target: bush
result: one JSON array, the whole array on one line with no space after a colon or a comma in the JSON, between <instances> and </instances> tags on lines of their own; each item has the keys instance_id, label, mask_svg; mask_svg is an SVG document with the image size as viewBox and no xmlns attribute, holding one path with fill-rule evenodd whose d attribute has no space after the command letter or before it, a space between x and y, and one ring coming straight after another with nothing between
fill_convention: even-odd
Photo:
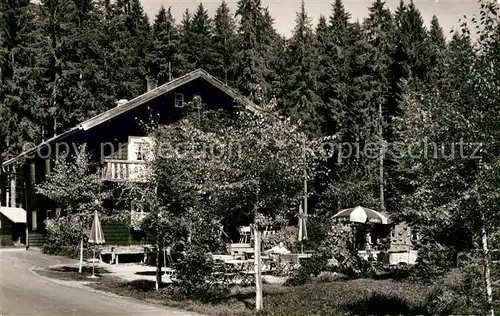
<instances>
[{"instance_id":1,"label":"bush","mask_svg":"<svg viewBox=\"0 0 500 316\"><path fill-rule=\"evenodd\" d=\"M81 238L80 229L80 223L77 217L60 217L59 218L46 220L45 222L47 230L47 235L44 243L42 247L42 251L47 254L64 256L75 259L75 258L79 258L79 246Z\"/></svg>"},{"instance_id":2,"label":"bush","mask_svg":"<svg viewBox=\"0 0 500 316\"><path fill-rule=\"evenodd\" d=\"M197 300L205 303L217 301L225 297L229 293L229 289L227 285L223 283L213 274L215 266L213 261L207 257L207 249L204 247L189 245L183 257L173 266L176 270L175 283L164 290L174 299L181 300Z\"/></svg>"},{"instance_id":3,"label":"bush","mask_svg":"<svg viewBox=\"0 0 500 316\"><path fill-rule=\"evenodd\" d=\"M416 281L429 283L444 275L452 269L455 256L455 252L452 248L436 243L423 244L418 253L418 257L415 265L411 269L411 278Z\"/></svg>"},{"instance_id":4,"label":"bush","mask_svg":"<svg viewBox=\"0 0 500 316\"><path fill-rule=\"evenodd\" d=\"M8 235L0 235L0 246L12 246L14 244L12 238L12 236Z\"/></svg>"},{"instance_id":5,"label":"bush","mask_svg":"<svg viewBox=\"0 0 500 316\"><path fill-rule=\"evenodd\" d=\"M466 267L459 269L454 269L444 276L435 281L426 298L427 313L443 315L447 314L476 315L484 315L488 314L487 305L481 268L482 268L481 262L478 261Z\"/></svg>"},{"instance_id":6,"label":"bush","mask_svg":"<svg viewBox=\"0 0 500 316\"><path fill-rule=\"evenodd\" d=\"M295 271L293 276L285 282L285 285L290 286L295 286L302 285L306 283L314 277L319 276L323 271L327 270L327 265L328 261L327 257L320 255L315 254L307 260Z\"/></svg>"},{"instance_id":7,"label":"bush","mask_svg":"<svg viewBox=\"0 0 500 316\"><path fill-rule=\"evenodd\" d=\"M313 277L317 276L324 271L328 271L341 273L349 277L358 277L362 275L366 275L373 265L360 258L354 243L354 238L350 226L339 224L333 224L327 236L317 248L317 252L313 257L309 259L297 270L293 276L287 283L289 285L299 285L307 283ZM336 264L332 266L327 263L331 258Z\"/></svg>"}]
</instances>

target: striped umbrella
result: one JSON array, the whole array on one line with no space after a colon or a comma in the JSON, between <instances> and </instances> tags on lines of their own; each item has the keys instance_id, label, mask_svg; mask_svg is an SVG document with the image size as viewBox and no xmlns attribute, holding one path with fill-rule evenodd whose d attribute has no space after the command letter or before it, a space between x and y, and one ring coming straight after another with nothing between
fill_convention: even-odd
<instances>
[{"instance_id":1,"label":"striped umbrella","mask_svg":"<svg viewBox=\"0 0 500 316\"><path fill-rule=\"evenodd\" d=\"M95 211L93 223L92 224L88 242L90 243L97 244L104 244L105 240L103 232L97 211Z\"/></svg>"},{"instance_id":2,"label":"striped umbrella","mask_svg":"<svg viewBox=\"0 0 500 316\"><path fill-rule=\"evenodd\" d=\"M97 211L95 211L93 223L92 224L88 242L94 244L93 256L92 267L92 274L91 278L96 278L95 273L95 257L96 249L95 249L97 244L104 244L105 240L103 232Z\"/></svg>"},{"instance_id":3,"label":"striped umbrella","mask_svg":"<svg viewBox=\"0 0 500 316\"><path fill-rule=\"evenodd\" d=\"M300 205L299 210L299 216L298 214L299 220L299 224L298 241L300 242L307 239L307 213L304 212L302 208L302 205Z\"/></svg>"},{"instance_id":4,"label":"striped umbrella","mask_svg":"<svg viewBox=\"0 0 500 316\"><path fill-rule=\"evenodd\" d=\"M337 213L337 214L333 217L339 221L347 221L366 224L364 223L388 224L389 220L387 216L383 214L372 209L365 208L360 206L353 208L345 209Z\"/></svg>"}]
</instances>

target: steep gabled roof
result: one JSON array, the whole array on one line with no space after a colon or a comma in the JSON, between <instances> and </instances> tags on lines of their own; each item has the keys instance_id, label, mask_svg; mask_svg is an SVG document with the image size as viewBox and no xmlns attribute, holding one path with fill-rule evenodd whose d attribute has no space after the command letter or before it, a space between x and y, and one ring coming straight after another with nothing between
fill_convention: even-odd
<instances>
[{"instance_id":1,"label":"steep gabled roof","mask_svg":"<svg viewBox=\"0 0 500 316\"><path fill-rule=\"evenodd\" d=\"M258 109L255 104L214 77L202 69L198 69L162 85L135 98L120 106L115 107L83 122L61 134L54 137L24 152L17 156L2 163L2 166L7 166L20 160L25 157L34 153L41 148L63 139L78 131L85 131L108 121L149 101L159 96L169 92L194 80L201 78L207 81L232 98L241 102L247 108L251 110Z\"/></svg>"}]
</instances>

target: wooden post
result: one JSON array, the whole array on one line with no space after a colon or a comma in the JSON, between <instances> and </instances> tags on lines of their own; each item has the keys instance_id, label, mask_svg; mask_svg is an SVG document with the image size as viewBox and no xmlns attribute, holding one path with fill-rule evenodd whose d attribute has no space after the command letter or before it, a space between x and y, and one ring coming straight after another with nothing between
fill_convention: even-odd
<instances>
[{"instance_id":1,"label":"wooden post","mask_svg":"<svg viewBox=\"0 0 500 316\"><path fill-rule=\"evenodd\" d=\"M48 157L45 161L45 175L46 177L50 176L51 172L51 163L49 158Z\"/></svg>"},{"instance_id":2,"label":"wooden post","mask_svg":"<svg viewBox=\"0 0 500 316\"><path fill-rule=\"evenodd\" d=\"M31 183L33 186L36 182L36 168L35 163L31 163L30 166L30 177Z\"/></svg>"},{"instance_id":3,"label":"wooden post","mask_svg":"<svg viewBox=\"0 0 500 316\"><path fill-rule=\"evenodd\" d=\"M16 171L15 167L12 167L10 177L10 207L17 207L16 202L16 177L14 174Z\"/></svg>"},{"instance_id":4,"label":"wooden post","mask_svg":"<svg viewBox=\"0 0 500 316\"><path fill-rule=\"evenodd\" d=\"M83 235L80 242L80 254L79 267L79 271L80 275L82 273L83 259Z\"/></svg>"},{"instance_id":5,"label":"wooden post","mask_svg":"<svg viewBox=\"0 0 500 316\"><path fill-rule=\"evenodd\" d=\"M262 232L258 228L256 224L253 228L254 230L254 254L255 262L254 262L256 290L256 311L263 311L263 296L262 285L261 262L261 242Z\"/></svg>"}]
</instances>

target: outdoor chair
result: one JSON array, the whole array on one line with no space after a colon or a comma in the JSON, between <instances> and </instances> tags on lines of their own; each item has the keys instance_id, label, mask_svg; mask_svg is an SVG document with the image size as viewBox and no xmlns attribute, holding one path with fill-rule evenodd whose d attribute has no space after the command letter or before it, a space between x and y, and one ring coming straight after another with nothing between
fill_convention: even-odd
<instances>
[{"instance_id":1,"label":"outdoor chair","mask_svg":"<svg viewBox=\"0 0 500 316\"><path fill-rule=\"evenodd\" d=\"M299 260L299 256L296 254L283 254L279 256L279 264L278 273L282 275L288 276L300 265Z\"/></svg>"}]
</instances>

